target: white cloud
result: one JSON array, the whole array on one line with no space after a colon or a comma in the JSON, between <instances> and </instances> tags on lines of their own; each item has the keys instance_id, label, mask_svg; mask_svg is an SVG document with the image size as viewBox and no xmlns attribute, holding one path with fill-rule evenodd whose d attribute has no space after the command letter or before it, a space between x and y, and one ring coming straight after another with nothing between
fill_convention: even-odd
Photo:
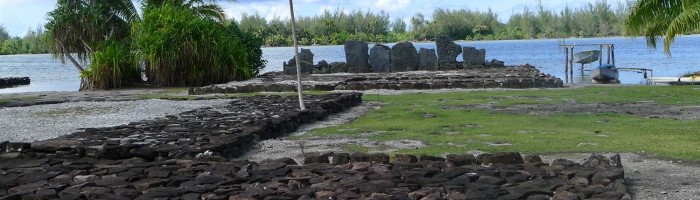
<instances>
[{"instance_id":1,"label":"white cloud","mask_svg":"<svg viewBox=\"0 0 700 200\"><path fill-rule=\"evenodd\" d=\"M263 17L268 21L276 17L283 18L289 18L290 15L289 4L284 2L255 2L247 4L236 4L232 5L225 9L227 17L235 19L239 21L244 13L249 14L254 14L256 13Z\"/></svg>"},{"instance_id":2,"label":"white cloud","mask_svg":"<svg viewBox=\"0 0 700 200\"><path fill-rule=\"evenodd\" d=\"M411 6L411 0L379 0L374 3L374 7L378 10L382 10L390 12L395 11L406 9L410 4Z\"/></svg>"}]
</instances>

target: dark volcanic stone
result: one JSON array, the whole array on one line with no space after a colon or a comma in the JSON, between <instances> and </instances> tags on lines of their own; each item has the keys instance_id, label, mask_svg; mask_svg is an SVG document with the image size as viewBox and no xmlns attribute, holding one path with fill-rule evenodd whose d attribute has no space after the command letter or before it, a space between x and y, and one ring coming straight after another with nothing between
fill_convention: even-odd
<instances>
[{"instance_id":1,"label":"dark volcanic stone","mask_svg":"<svg viewBox=\"0 0 700 200\"><path fill-rule=\"evenodd\" d=\"M322 61L319 61L317 65L316 65L314 69L313 74L326 74L330 73L331 68L328 62L324 60L320 60Z\"/></svg>"},{"instance_id":2,"label":"dark volcanic stone","mask_svg":"<svg viewBox=\"0 0 700 200\"><path fill-rule=\"evenodd\" d=\"M330 73L343 73L347 72L348 69L348 65L344 62L334 62L330 63Z\"/></svg>"},{"instance_id":3,"label":"dark volcanic stone","mask_svg":"<svg viewBox=\"0 0 700 200\"><path fill-rule=\"evenodd\" d=\"M542 158L541 160L540 156L536 155L527 155L525 156L524 157L524 162L527 163L542 163Z\"/></svg>"},{"instance_id":4,"label":"dark volcanic stone","mask_svg":"<svg viewBox=\"0 0 700 200\"><path fill-rule=\"evenodd\" d=\"M350 161L353 162L372 162L385 163L389 163L389 157L387 154L379 153L375 153L371 154L365 153L357 152L350 155Z\"/></svg>"},{"instance_id":5,"label":"dark volcanic stone","mask_svg":"<svg viewBox=\"0 0 700 200\"><path fill-rule=\"evenodd\" d=\"M348 153L334 153L332 156L332 160L331 164L336 165L346 164L349 163L350 160L349 155Z\"/></svg>"},{"instance_id":6,"label":"dark volcanic stone","mask_svg":"<svg viewBox=\"0 0 700 200\"><path fill-rule=\"evenodd\" d=\"M347 73L365 73L370 72L370 69L368 61L369 58L368 53L369 48L367 43L362 41L347 41L344 47L346 59L346 62L348 66Z\"/></svg>"},{"instance_id":7,"label":"dark volcanic stone","mask_svg":"<svg viewBox=\"0 0 700 200\"><path fill-rule=\"evenodd\" d=\"M418 69L419 60L418 59L418 54L414 46L411 42L401 42L394 45L391 50L391 72L397 72L414 71Z\"/></svg>"},{"instance_id":8,"label":"dark volcanic stone","mask_svg":"<svg viewBox=\"0 0 700 200\"><path fill-rule=\"evenodd\" d=\"M457 63L456 59L458 55L462 53L462 48L451 40L449 37L443 36L436 36L435 42L437 47L438 61L438 66L440 70L452 70L456 69Z\"/></svg>"},{"instance_id":9,"label":"dark volcanic stone","mask_svg":"<svg viewBox=\"0 0 700 200\"><path fill-rule=\"evenodd\" d=\"M394 156L395 162L400 163L400 162L407 163L417 163L418 161L417 157L413 155L401 154L395 154Z\"/></svg>"},{"instance_id":10,"label":"dark volcanic stone","mask_svg":"<svg viewBox=\"0 0 700 200\"><path fill-rule=\"evenodd\" d=\"M451 163L455 166L460 166L476 164L476 159L473 154L458 155L452 154L448 154L446 157L446 161Z\"/></svg>"},{"instance_id":11,"label":"dark volcanic stone","mask_svg":"<svg viewBox=\"0 0 700 200\"><path fill-rule=\"evenodd\" d=\"M215 175L211 175L211 173L207 172L205 172L196 176L196 180L201 184L214 184L222 182L226 179L225 178L224 176Z\"/></svg>"},{"instance_id":12,"label":"dark volcanic stone","mask_svg":"<svg viewBox=\"0 0 700 200\"><path fill-rule=\"evenodd\" d=\"M419 59L419 63L418 70L429 71L434 71L438 70L437 59L437 57L434 49L429 49L421 48L418 53Z\"/></svg>"},{"instance_id":13,"label":"dark volcanic stone","mask_svg":"<svg viewBox=\"0 0 700 200\"><path fill-rule=\"evenodd\" d=\"M482 164L486 164L486 165L495 163L506 164L523 164L524 162L523 158L522 157L519 153L515 152L498 152L500 153L488 154L480 154L478 160L480 160Z\"/></svg>"},{"instance_id":14,"label":"dark volcanic stone","mask_svg":"<svg viewBox=\"0 0 700 200\"><path fill-rule=\"evenodd\" d=\"M391 50L392 49L387 46L380 44L375 44L370 50L369 60L369 64L373 72L377 73L378 72L390 72L391 70Z\"/></svg>"},{"instance_id":15,"label":"dark volcanic stone","mask_svg":"<svg viewBox=\"0 0 700 200\"><path fill-rule=\"evenodd\" d=\"M39 141L31 143L31 148L33 151L46 152L50 152L63 151L70 150L74 147L81 146L82 142L77 140L57 139L53 139L51 140Z\"/></svg>"},{"instance_id":16,"label":"dark volcanic stone","mask_svg":"<svg viewBox=\"0 0 700 200\"><path fill-rule=\"evenodd\" d=\"M485 58L486 50L482 49L477 50L476 48L472 47L463 47L463 65L465 69L471 68L484 67L485 63Z\"/></svg>"}]
</instances>

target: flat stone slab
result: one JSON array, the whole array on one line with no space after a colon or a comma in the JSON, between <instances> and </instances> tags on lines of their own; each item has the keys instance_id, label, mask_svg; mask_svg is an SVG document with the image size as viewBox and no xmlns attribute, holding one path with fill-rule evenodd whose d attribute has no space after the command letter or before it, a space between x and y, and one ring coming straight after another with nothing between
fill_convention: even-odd
<instances>
[{"instance_id":1,"label":"flat stone slab","mask_svg":"<svg viewBox=\"0 0 700 200\"><path fill-rule=\"evenodd\" d=\"M534 67L529 65L520 66L479 68L465 70L443 71L420 71L393 73L362 73L322 74L306 75L302 77L304 90L332 91L337 90L361 90L384 89L394 90L423 89L443 89L456 88L467 89L490 88L554 88L563 87L563 81L553 76L542 73ZM269 92L293 92L296 88L296 77L279 73L268 73L251 80L194 88L190 88L189 95L197 95L217 93L243 93L268 91Z\"/></svg>"}]
</instances>

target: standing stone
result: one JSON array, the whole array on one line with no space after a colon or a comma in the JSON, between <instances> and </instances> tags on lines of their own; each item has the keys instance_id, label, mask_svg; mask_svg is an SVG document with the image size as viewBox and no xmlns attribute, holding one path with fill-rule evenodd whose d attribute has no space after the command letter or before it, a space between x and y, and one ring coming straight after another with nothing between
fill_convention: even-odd
<instances>
[{"instance_id":1,"label":"standing stone","mask_svg":"<svg viewBox=\"0 0 700 200\"><path fill-rule=\"evenodd\" d=\"M485 49L477 49L473 47L464 47L463 50L463 58L464 62L463 63L464 69L473 68L484 67L485 65L485 56L486 52Z\"/></svg>"},{"instance_id":2,"label":"standing stone","mask_svg":"<svg viewBox=\"0 0 700 200\"><path fill-rule=\"evenodd\" d=\"M334 63L330 63L330 73L346 73L348 68L347 64L344 62L332 62Z\"/></svg>"},{"instance_id":3,"label":"standing stone","mask_svg":"<svg viewBox=\"0 0 700 200\"><path fill-rule=\"evenodd\" d=\"M456 59L458 55L462 53L462 48L451 40L449 37L443 36L436 37L436 42L438 58L438 66L440 70L452 70L457 69L457 63Z\"/></svg>"},{"instance_id":4,"label":"standing stone","mask_svg":"<svg viewBox=\"0 0 700 200\"><path fill-rule=\"evenodd\" d=\"M377 44L372 48L370 49L369 62L371 68L373 72L379 73L380 72L389 72L391 71L390 66L391 68L391 50L392 49L387 46L381 44Z\"/></svg>"},{"instance_id":5,"label":"standing stone","mask_svg":"<svg viewBox=\"0 0 700 200\"><path fill-rule=\"evenodd\" d=\"M418 70L433 71L434 71L438 70L437 61L437 57L434 49L429 49L421 48L418 53L419 57L419 65Z\"/></svg>"},{"instance_id":6,"label":"standing stone","mask_svg":"<svg viewBox=\"0 0 700 200\"><path fill-rule=\"evenodd\" d=\"M314 60L313 62L314 55L311 51L310 49L304 49L302 48L299 54L301 73L305 74L309 74L312 73L314 66Z\"/></svg>"},{"instance_id":7,"label":"standing stone","mask_svg":"<svg viewBox=\"0 0 700 200\"><path fill-rule=\"evenodd\" d=\"M311 51L310 49L304 49L302 48L298 55L299 55L300 67L302 75L303 74L308 74L312 73L314 67L313 63L313 59L314 55ZM296 75L296 60L293 58L287 62L283 64L284 69L283 67L284 74L289 75Z\"/></svg>"},{"instance_id":8,"label":"standing stone","mask_svg":"<svg viewBox=\"0 0 700 200\"><path fill-rule=\"evenodd\" d=\"M391 50L391 71L395 72L414 71L418 69L418 64L419 60L418 58L418 54L414 46L411 42L402 42L394 45Z\"/></svg>"},{"instance_id":9,"label":"standing stone","mask_svg":"<svg viewBox=\"0 0 700 200\"><path fill-rule=\"evenodd\" d=\"M352 73L366 73L370 72L370 69L368 61L369 58L368 53L368 43L361 41L347 41L344 47L346 58L346 62L348 66L347 72Z\"/></svg>"}]
</instances>

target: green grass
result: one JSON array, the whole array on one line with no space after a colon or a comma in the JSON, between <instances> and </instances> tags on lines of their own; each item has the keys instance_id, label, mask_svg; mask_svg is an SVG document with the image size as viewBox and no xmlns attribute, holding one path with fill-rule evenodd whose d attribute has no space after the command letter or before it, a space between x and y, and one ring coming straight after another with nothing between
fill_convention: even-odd
<instances>
[{"instance_id":1,"label":"green grass","mask_svg":"<svg viewBox=\"0 0 700 200\"><path fill-rule=\"evenodd\" d=\"M421 140L428 144L425 148L401 150L396 153L424 154L439 155L446 153L463 153L469 150L494 151L517 151L527 153L596 152L642 152L666 158L700 161L700 124L696 121L685 121L670 119L646 118L630 115L607 113L561 113L550 115L511 114L472 108L454 108L454 106L487 103L493 103L497 105L530 104L561 104L567 101L575 101L579 103L621 103L654 102L659 104L700 106L700 87L694 86L670 87L646 86L616 86L614 87L590 87L574 89L459 92L451 93L391 95L363 95L363 101L381 101L385 105L380 109L372 110L365 116L345 125L315 130L306 136L339 135L358 136L362 133L380 131L384 133L368 137L371 140L384 141L406 139ZM511 145L492 146L487 143L507 143ZM424 113L434 114L434 118L423 118ZM349 147L349 149L363 151L361 147Z\"/></svg>"},{"instance_id":2,"label":"green grass","mask_svg":"<svg viewBox=\"0 0 700 200\"><path fill-rule=\"evenodd\" d=\"M24 96L17 98L18 97L12 98L4 98L0 99L0 105L10 103L16 101L31 101L36 100L40 98L40 96Z\"/></svg>"}]
</instances>

